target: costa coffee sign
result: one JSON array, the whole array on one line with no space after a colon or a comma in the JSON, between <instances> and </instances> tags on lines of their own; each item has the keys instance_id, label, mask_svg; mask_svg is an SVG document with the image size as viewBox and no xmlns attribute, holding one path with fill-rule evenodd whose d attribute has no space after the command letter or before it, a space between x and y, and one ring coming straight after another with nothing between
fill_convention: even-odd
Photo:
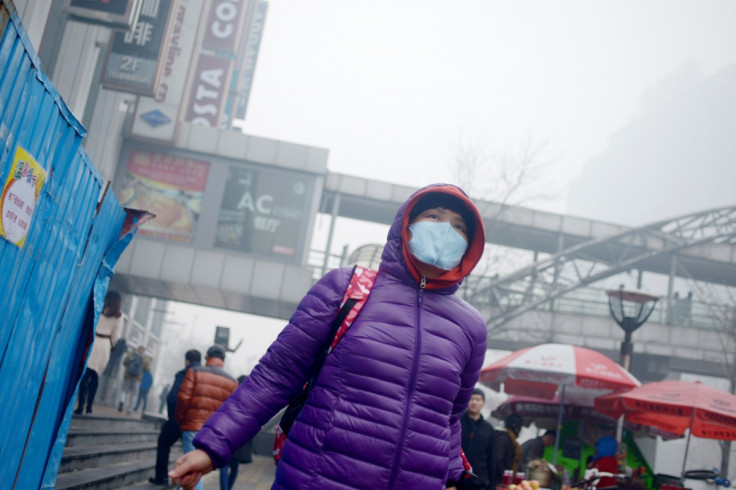
<instances>
[{"instance_id":1,"label":"costa coffee sign","mask_svg":"<svg viewBox=\"0 0 736 490\"><path fill-rule=\"evenodd\" d=\"M196 69L192 79L192 87L186 112L185 120L193 124L212 127L218 127L223 113L223 104L230 80L232 61L221 57L200 53Z\"/></svg>"},{"instance_id":2,"label":"costa coffee sign","mask_svg":"<svg viewBox=\"0 0 736 490\"><path fill-rule=\"evenodd\" d=\"M203 39L203 47L219 52L237 55L241 44L240 39L242 34L247 0L211 0L206 29Z\"/></svg>"}]
</instances>

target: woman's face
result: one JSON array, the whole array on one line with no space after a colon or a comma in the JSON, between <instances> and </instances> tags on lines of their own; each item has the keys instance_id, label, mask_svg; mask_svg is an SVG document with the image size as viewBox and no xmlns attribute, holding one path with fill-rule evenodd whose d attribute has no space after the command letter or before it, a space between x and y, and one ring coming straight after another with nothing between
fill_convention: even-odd
<instances>
[{"instance_id":1,"label":"woman's face","mask_svg":"<svg viewBox=\"0 0 736 490\"><path fill-rule=\"evenodd\" d=\"M467 233L468 231L468 226L460 214L444 207L436 207L434 208L430 208L420 213L410 224L423 221L445 222L449 222L456 231L467 241L468 239ZM411 238L411 231L408 232Z\"/></svg>"}]
</instances>

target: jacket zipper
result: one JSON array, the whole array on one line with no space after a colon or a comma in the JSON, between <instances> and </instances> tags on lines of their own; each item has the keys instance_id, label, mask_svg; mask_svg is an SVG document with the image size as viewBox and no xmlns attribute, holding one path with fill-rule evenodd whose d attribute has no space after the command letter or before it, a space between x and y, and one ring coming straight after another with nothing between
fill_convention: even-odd
<instances>
[{"instance_id":1,"label":"jacket zipper","mask_svg":"<svg viewBox=\"0 0 736 490\"><path fill-rule=\"evenodd\" d=\"M396 456L392 473L389 483L389 488L393 488L399 467L400 462L405 444L405 440L407 429L407 423L409 416L409 410L410 402L413 397L414 390L419 359L418 359L421 349L421 334L420 315L422 307L423 297L423 292L426 285L426 277L422 276L419 286L420 287L417 300L415 338L415 344L412 368L409 384L409 390L404 412L400 442Z\"/></svg>"}]
</instances>

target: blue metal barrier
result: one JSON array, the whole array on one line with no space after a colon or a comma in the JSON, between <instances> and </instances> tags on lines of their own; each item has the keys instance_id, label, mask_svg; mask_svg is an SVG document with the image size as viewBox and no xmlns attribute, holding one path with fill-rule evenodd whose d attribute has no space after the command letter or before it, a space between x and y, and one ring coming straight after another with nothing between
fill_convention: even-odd
<instances>
[{"instance_id":1,"label":"blue metal barrier","mask_svg":"<svg viewBox=\"0 0 736 490\"><path fill-rule=\"evenodd\" d=\"M22 241L10 239L6 229L0 237L0 278L3 282L0 305L0 397L4 422L0 426L0 480L7 488L53 488L66 436L76 389L84 367L113 267L125 247L132 240L133 232L121 237L126 212L111 192L105 192L105 183L80 144L86 131L68 108L46 76L11 2L0 0L0 185L9 190L19 167L18 148L26 152L46 176L31 213L27 233ZM3 193L0 211L8 207Z\"/></svg>"}]
</instances>

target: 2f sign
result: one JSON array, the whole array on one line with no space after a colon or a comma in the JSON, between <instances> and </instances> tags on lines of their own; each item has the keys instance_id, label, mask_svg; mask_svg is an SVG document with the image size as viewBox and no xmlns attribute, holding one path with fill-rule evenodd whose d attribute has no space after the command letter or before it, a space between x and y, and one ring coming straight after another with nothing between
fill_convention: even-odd
<instances>
[{"instance_id":1,"label":"2f sign","mask_svg":"<svg viewBox=\"0 0 736 490\"><path fill-rule=\"evenodd\" d=\"M142 62L140 59L129 56L123 56L120 66L120 71L129 72L133 73L139 70L142 66Z\"/></svg>"}]
</instances>

